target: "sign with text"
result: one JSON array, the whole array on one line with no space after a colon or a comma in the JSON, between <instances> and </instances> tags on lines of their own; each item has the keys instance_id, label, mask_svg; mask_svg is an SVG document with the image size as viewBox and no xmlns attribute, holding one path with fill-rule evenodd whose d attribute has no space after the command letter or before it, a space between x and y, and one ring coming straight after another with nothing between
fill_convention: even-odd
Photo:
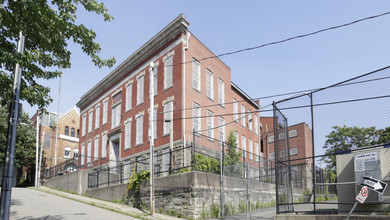
<instances>
[{"instance_id":1,"label":"sign with text","mask_svg":"<svg viewBox=\"0 0 390 220\"><path fill-rule=\"evenodd\" d=\"M354 161L355 163L355 172L360 172L368 170L375 170L380 169L379 166L379 152L368 152L370 153L356 154L355 157Z\"/></svg>"},{"instance_id":2,"label":"sign with text","mask_svg":"<svg viewBox=\"0 0 390 220\"><path fill-rule=\"evenodd\" d=\"M369 192L368 187L364 186L361 190L356 197L356 201L357 201L363 204L366 199L367 199Z\"/></svg>"},{"instance_id":3,"label":"sign with text","mask_svg":"<svg viewBox=\"0 0 390 220\"><path fill-rule=\"evenodd\" d=\"M360 185L368 187L370 189L382 194L385 190L387 186L387 184L379 180L375 179L372 177L368 177L364 176L360 184Z\"/></svg>"}]
</instances>

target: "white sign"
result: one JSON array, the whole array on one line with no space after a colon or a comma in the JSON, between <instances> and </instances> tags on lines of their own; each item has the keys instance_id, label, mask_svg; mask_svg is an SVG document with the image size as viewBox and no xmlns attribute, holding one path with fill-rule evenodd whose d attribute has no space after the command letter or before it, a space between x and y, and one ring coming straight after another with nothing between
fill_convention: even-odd
<instances>
[{"instance_id":1,"label":"white sign","mask_svg":"<svg viewBox=\"0 0 390 220\"><path fill-rule=\"evenodd\" d=\"M377 192L382 194L385 190L387 186L387 184L383 182L378 180L371 177L368 177L364 176L361 183L359 184L365 186Z\"/></svg>"},{"instance_id":2,"label":"white sign","mask_svg":"<svg viewBox=\"0 0 390 220\"><path fill-rule=\"evenodd\" d=\"M366 199L367 199L369 192L368 187L364 186L361 190L356 197L356 201L357 201L363 204Z\"/></svg>"},{"instance_id":3,"label":"white sign","mask_svg":"<svg viewBox=\"0 0 390 220\"><path fill-rule=\"evenodd\" d=\"M370 153L356 154L355 157L354 162L355 168L355 172L361 172L366 170L366 163L373 162L378 162L379 160L379 156L378 152L368 152Z\"/></svg>"}]
</instances>

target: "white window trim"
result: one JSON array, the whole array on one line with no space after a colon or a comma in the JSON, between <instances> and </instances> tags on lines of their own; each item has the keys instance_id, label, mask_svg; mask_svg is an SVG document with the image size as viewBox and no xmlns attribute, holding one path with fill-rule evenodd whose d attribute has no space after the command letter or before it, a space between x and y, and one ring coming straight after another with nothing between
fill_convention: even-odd
<instances>
[{"instance_id":1,"label":"white window trim","mask_svg":"<svg viewBox=\"0 0 390 220\"><path fill-rule=\"evenodd\" d=\"M252 160L253 160L253 142L250 138L249 140L249 159Z\"/></svg>"},{"instance_id":2,"label":"white window trim","mask_svg":"<svg viewBox=\"0 0 390 220\"><path fill-rule=\"evenodd\" d=\"M168 101L163 104L164 108L164 115L163 132L163 136L170 134L171 126L171 122L166 122L166 120L171 120L171 117L173 109L173 101ZM171 106L168 106L169 105Z\"/></svg>"},{"instance_id":3,"label":"white window trim","mask_svg":"<svg viewBox=\"0 0 390 220\"><path fill-rule=\"evenodd\" d=\"M209 140L213 140L214 138L214 129L212 129L214 126L214 113L212 111L208 110L207 111L207 135L208 133L207 137Z\"/></svg>"},{"instance_id":4,"label":"white window trim","mask_svg":"<svg viewBox=\"0 0 390 220\"><path fill-rule=\"evenodd\" d=\"M233 99L233 118L237 124L238 122L238 117L239 119L238 110L238 103L236 99Z\"/></svg>"},{"instance_id":5,"label":"white window trim","mask_svg":"<svg viewBox=\"0 0 390 220\"><path fill-rule=\"evenodd\" d=\"M145 73L144 71L142 75L142 72L137 78L137 104L136 104L137 106L143 103L144 103L145 84L145 76L144 78ZM140 79L141 81L141 78L143 83L141 85Z\"/></svg>"},{"instance_id":6,"label":"white window trim","mask_svg":"<svg viewBox=\"0 0 390 220\"><path fill-rule=\"evenodd\" d=\"M144 116L144 112L140 113L137 114L136 119L136 141L135 146L138 146L143 144L144 143L143 136L144 135L143 132ZM142 117L141 123L139 123L139 121ZM139 132L140 131L142 132Z\"/></svg>"},{"instance_id":7,"label":"white window trim","mask_svg":"<svg viewBox=\"0 0 390 220\"><path fill-rule=\"evenodd\" d=\"M97 136L96 138L95 136L94 143L94 161L97 161L99 158L99 136Z\"/></svg>"},{"instance_id":8,"label":"white window trim","mask_svg":"<svg viewBox=\"0 0 390 220\"><path fill-rule=\"evenodd\" d=\"M213 73L209 70L207 68L206 73L206 97L207 97L212 100L214 100L214 84L213 80L214 78Z\"/></svg>"},{"instance_id":9,"label":"white window trim","mask_svg":"<svg viewBox=\"0 0 390 220\"><path fill-rule=\"evenodd\" d=\"M95 130L99 128L100 126L100 116L101 108L100 103L97 107L96 105L95 112Z\"/></svg>"},{"instance_id":10,"label":"white window trim","mask_svg":"<svg viewBox=\"0 0 390 220\"><path fill-rule=\"evenodd\" d=\"M193 129L195 129L195 122L197 122L197 129L194 131L197 131L201 129L201 109L199 104L195 103L193 103Z\"/></svg>"},{"instance_id":11,"label":"white window trim","mask_svg":"<svg viewBox=\"0 0 390 220\"><path fill-rule=\"evenodd\" d=\"M199 61L194 58L193 57L192 68L192 88L195 89L195 90L200 92L201 90L201 65ZM197 72L198 74L197 79L195 78L194 71L194 65L195 65L198 64L197 68ZM197 81L197 85L195 87L194 83L194 79L195 80Z\"/></svg>"},{"instance_id":12,"label":"white window trim","mask_svg":"<svg viewBox=\"0 0 390 220\"><path fill-rule=\"evenodd\" d=\"M125 112L126 112L132 109L132 96L133 96L132 92L133 88L133 84L131 80L131 83L127 84L126 87L126 91L125 89L126 93L125 108Z\"/></svg>"},{"instance_id":13,"label":"white window trim","mask_svg":"<svg viewBox=\"0 0 390 220\"><path fill-rule=\"evenodd\" d=\"M64 148L64 158L68 158L72 157L70 156L72 151L71 152L71 148L67 146ZM69 155L66 155L66 152L69 152Z\"/></svg>"},{"instance_id":14,"label":"white window trim","mask_svg":"<svg viewBox=\"0 0 390 220\"><path fill-rule=\"evenodd\" d=\"M92 124L93 118L93 109L91 109L88 113L88 133L91 133L93 129L93 122Z\"/></svg>"},{"instance_id":15,"label":"white window trim","mask_svg":"<svg viewBox=\"0 0 390 220\"><path fill-rule=\"evenodd\" d=\"M132 118L127 119L124 123L125 127L124 126L125 130L125 135L124 148L125 150L130 149L131 149L131 135L132 137L131 133L132 123ZM126 127L129 126L131 127Z\"/></svg>"},{"instance_id":16,"label":"white window trim","mask_svg":"<svg viewBox=\"0 0 390 220\"><path fill-rule=\"evenodd\" d=\"M103 105L103 110L102 125L103 125L107 124L108 120L108 98L106 98L105 100L104 98Z\"/></svg>"},{"instance_id":17,"label":"white window trim","mask_svg":"<svg viewBox=\"0 0 390 220\"><path fill-rule=\"evenodd\" d=\"M241 125L244 127L246 127L246 122L245 117L246 119L245 110L245 106L243 105L241 105Z\"/></svg>"},{"instance_id":18,"label":"white window trim","mask_svg":"<svg viewBox=\"0 0 390 220\"><path fill-rule=\"evenodd\" d=\"M102 145L102 150L101 157L104 158L107 156L107 132L104 132L102 135L102 142L101 147Z\"/></svg>"},{"instance_id":19,"label":"white window trim","mask_svg":"<svg viewBox=\"0 0 390 220\"><path fill-rule=\"evenodd\" d=\"M225 85L223 80L219 78L218 79L218 104L222 105L220 106L225 106ZM221 83L223 84L220 84Z\"/></svg>"},{"instance_id":20,"label":"white window trim","mask_svg":"<svg viewBox=\"0 0 390 220\"><path fill-rule=\"evenodd\" d=\"M164 90L166 90L172 87L173 87L173 54L170 54L170 56L167 56L164 61ZM170 72L169 72L171 79L170 77L170 82L168 82L169 77L167 77L168 71L170 68Z\"/></svg>"}]
</instances>

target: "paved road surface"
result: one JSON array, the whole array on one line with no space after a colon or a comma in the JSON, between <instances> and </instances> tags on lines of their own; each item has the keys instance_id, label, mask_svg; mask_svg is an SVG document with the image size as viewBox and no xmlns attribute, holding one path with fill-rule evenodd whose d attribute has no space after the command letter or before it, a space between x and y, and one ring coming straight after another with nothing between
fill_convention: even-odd
<instances>
[{"instance_id":1,"label":"paved road surface","mask_svg":"<svg viewBox=\"0 0 390 220\"><path fill-rule=\"evenodd\" d=\"M28 219L33 220L90 220L109 219L122 220L136 219L129 216L119 214L114 212L89 205L57 196L31 189L21 188L13 188L12 193L10 219L15 220L23 219L24 220Z\"/></svg>"}]
</instances>

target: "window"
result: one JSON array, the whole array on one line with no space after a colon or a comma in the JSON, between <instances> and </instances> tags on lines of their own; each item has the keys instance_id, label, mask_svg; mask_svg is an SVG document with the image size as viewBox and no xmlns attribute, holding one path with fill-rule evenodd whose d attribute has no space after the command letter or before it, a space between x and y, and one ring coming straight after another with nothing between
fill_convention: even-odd
<instances>
[{"instance_id":1,"label":"window","mask_svg":"<svg viewBox=\"0 0 390 220\"><path fill-rule=\"evenodd\" d=\"M285 133L283 132L284 133L280 133L279 136L279 140L284 140L285 138Z\"/></svg>"},{"instance_id":2,"label":"window","mask_svg":"<svg viewBox=\"0 0 390 220\"><path fill-rule=\"evenodd\" d=\"M255 147L256 161L259 161L259 143L255 142Z\"/></svg>"},{"instance_id":3,"label":"window","mask_svg":"<svg viewBox=\"0 0 390 220\"><path fill-rule=\"evenodd\" d=\"M143 123L144 116L142 115L143 116L139 116L136 120L136 145L144 144L143 143L143 125L144 121Z\"/></svg>"},{"instance_id":4,"label":"window","mask_svg":"<svg viewBox=\"0 0 390 220\"><path fill-rule=\"evenodd\" d=\"M241 105L241 118L242 116L241 121L241 125L245 127L245 109L244 105Z\"/></svg>"},{"instance_id":5,"label":"window","mask_svg":"<svg viewBox=\"0 0 390 220\"><path fill-rule=\"evenodd\" d=\"M77 148L73 150L73 157L76 159L78 159L79 155L79 151Z\"/></svg>"},{"instance_id":6,"label":"window","mask_svg":"<svg viewBox=\"0 0 390 220\"><path fill-rule=\"evenodd\" d=\"M193 129L196 131L200 130L201 126L201 120L200 118L201 114L201 110L199 105L195 103L193 103Z\"/></svg>"},{"instance_id":7,"label":"window","mask_svg":"<svg viewBox=\"0 0 390 220\"><path fill-rule=\"evenodd\" d=\"M239 118L238 113L238 103L236 99L233 99L233 118L237 123L238 121L238 116Z\"/></svg>"},{"instance_id":8,"label":"window","mask_svg":"<svg viewBox=\"0 0 390 220\"><path fill-rule=\"evenodd\" d=\"M275 159L275 153L273 152L269 154L269 159L272 159L270 160Z\"/></svg>"},{"instance_id":9,"label":"window","mask_svg":"<svg viewBox=\"0 0 390 220\"><path fill-rule=\"evenodd\" d=\"M200 85L200 63L195 59L193 59L192 68L192 85L193 89L200 91L201 90Z\"/></svg>"},{"instance_id":10,"label":"window","mask_svg":"<svg viewBox=\"0 0 390 220\"><path fill-rule=\"evenodd\" d=\"M251 112L248 116L248 124L249 130L253 131L252 130L252 126L253 128L252 123L253 118L252 120L252 115Z\"/></svg>"},{"instance_id":11,"label":"window","mask_svg":"<svg viewBox=\"0 0 390 220\"><path fill-rule=\"evenodd\" d=\"M94 161L97 161L99 157L99 151L98 153L99 149L99 137L97 137L96 139L95 137L94 144Z\"/></svg>"},{"instance_id":12,"label":"window","mask_svg":"<svg viewBox=\"0 0 390 220\"><path fill-rule=\"evenodd\" d=\"M51 138L50 134L46 134L45 137L45 149L50 149L50 144Z\"/></svg>"},{"instance_id":13,"label":"window","mask_svg":"<svg viewBox=\"0 0 390 220\"><path fill-rule=\"evenodd\" d=\"M173 103L174 102L170 101L164 104L164 120L163 135L169 134L171 129L171 123L172 118L171 118L173 107Z\"/></svg>"},{"instance_id":14,"label":"window","mask_svg":"<svg viewBox=\"0 0 390 220\"><path fill-rule=\"evenodd\" d=\"M102 150L101 157L104 158L106 157L107 151L107 134L103 134L102 137Z\"/></svg>"},{"instance_id":15,"label":"window","mask_svg":"<svg viewBox=\"0 0 390 220\"><path fill-rule=\"evenodd\" d=\"M70 155L71 151L70 147L66 146L64 149L64 158L70 158Z\"/></svg>"},{"instance_id":16,"label":"window","mask_svg":"<svg viewBox=\"0 0 390 220\"><path fill-rule=\"evenodd\" d=\"M220 79L218 79L218 104L222 105L223 107L224 105L224 101L225 103L224 99L225 95L224 97L224 82Z\"/></svg>"},{"instance_id":17,"label":"window","mask_svg":"<svg viewBox=\"0 0 390 220\"><path fill-rule=\"evenodd\" d=\"M280 153L280 157L286 157L286 151L285 150L281 150Z\"/></svg>"},{"instance_id":18,"label":"window","mask_svg":"<svg viewBox=\"0 0 390 220\"><path fill-rule=\"evenodd\" d=\"M290 138L298 136L297 135L297 130L291 130L289 133Z\"/></svg>"},{"instance_id":19,"label":"window","mask_svg":"<svg viewBox=\"0 0 390 220\"><path fill-rule=\"evenodd\" d=\"M258 120L258 116L255 112L254 117L254 123L255 129L254 127L255 133L255 134L259 134L259 129Z\"/></svg>"},{"instance_id":20,"label":"window","mask_svg":"<svg viewBox=\"0 0 390 220\"><path fill-rule=\"evenodd\" d=\"M79 138L79 129L77 129L77 138Z\"/></svg>"},{"instance_id":21,"label":"window","mask_svg":"<svg viewBox=\"0 0 390 220\"><path fill-rule=\"evenodd\" d=\"M92 132L92 123L93 115L93 111L90 111L88 117L88 133Z\"/></svg>"},{"instance_id":22,"label":"window","mask_svg":"<svg viewBox=\"0 0 390 220\"><path fill-rule=\"evenodd\" d=\"M173 55L169 57L164 61L164 89L166 89L172 86L173 84L173 65L172 67L173 61Z\"/></svg>"},{"instance_id":23,"label":"window","mask_svg":"<svg viewBox=\"0 0 390 220\"><path fill-rule=\"evenodd\" d=\"M96 107L95 112L96 110L95 115L95 129L99 128L100 124L100 105Z\"/></svg>"},{"instance_id":24,"label":"window","mask_svg":"<svg viewBox=\"0 0 390 220\"><path fill-rule=\"evenodd\" d=\"M130 120L126 122L125 123L125 144L124 149L130 149L131 147L131 120Z\"/></svg>"},{"instance_id":25,"label":"window","mask_svg":"<svg viewBox=\"0 0 390 220\"><path fill-rule=\"evenodd\" d=\"M131 109L132 107L132 83L126 86L126 90L125 111L127 111Z\"/></svg>"},{"instance_id":26,"label":"window","mask_svg":"<svg viewBox=\"0 0 390 220\"><path fill-rule=\"evenodd\" d=\"M212 112L208 110L207 113L207 136L210 140L214 139L214 129L212 129L214 126L214 116L213 112Z\"/></svg>"},{"instance_id":27,"label":"window","mask_svg":"<svg viewBox=\"0 0 390 220\"><path fill-rule=\"evenodd\" d=\"M293 148L291 149L290 150L290 156L298 155L298 148Z\"/></svg>"},{"instance_id":28,"label":"window","mask_svg":"<svg viewBox=\"0 0 390 220\"><path fill-rule=\"evenodd\" d=\"M154 111L153 121L154 125L153 129L155 130L153 130L154 134L154 139L157 139L157 114L158 116L157 108L155 108Z\"/></svg>"},{"instance_id":29,"label":"window","mask_svg":"<svg viewBox=\"0 0 390 220\"><path fill-rule=\"evenodd\" d=\"M269 137L269 141L270 143L274 142L274 135L270 136Z\"/></svg>"},{"instance_id":30,"label":"window","mask_svg":"<svg viewBox=\"0 0 390 220\"><path fill-rule=\"evenodd\" d=\"M107 123L108 113L108 100L105 100L103 103L103 116L102 123L105 124Z\"/></svg>"},{"instance_id":31,"label":"window","mask_svg":"<svg viewBox=\"0 0 390 220\"><path fill-rule=\"evenodd\" d=\"M249 139L249 159L252 160L253 160L253 143L251 139Z\"/></svg>"},{"instance_id":32,"label":"window","mask_svg":"<svg viewBox=\"0 0 390 220\"><path fill-rule=\"evenodd\" d=\"M207 70L206 73L206 96L211 99L213 100L214 99L213 96L213 73L211 71Z\"/></svg>"},{"instance_id":33,"label":"window","mask_svg":"<svg viewBox=\"0 0 390 220\"><path fill-rule=\"evenodd\" d=\"M112 122L111 120L112 127L111 127L112 129L117 127L120 125L121 119L121 100L122 96L121 92L120 92L113 96L112 111Z\"/></svg>"},{"instance_id":34,"label":"window","mask_svg":"<svg viewBox=\"0 0 390 220\"><path fill-rule=\"evenodd\" d=\"M67 126L65 126L65 135L69 136L69 127Z\"/></svg>"},{"instance_id":35,"label":"window","mask_svg":"<svg viewBox=\"0 0 390 220\"><path fill-rule=\"evenodd\" d=\"M156 73L153 78L154 92L154 96L156 96L158 92L158 74L156 71ZM157 71L158 71L158 67L157 65L155 66L156 70Z\"/></svg>"},{"instance_id":36,"label":"window","mask_svg":"<svg viewBox=\"0 0 390 220\"><path fill-rule=\"evenodd\" d=\"M85 136L86 130L86 115L84 115L82 119L82 136Z\"/></svg>"},{"instance_id":37,"label":"window","mask_svg":"<svg viewBox=\"0 0 390 220\"><path fill-rule=\"evenodd\" d=\"M224 142L225 140L225 119L221 117L219 117L219 133L220 141Z\"/></svg>"},{"instance_id":38,"label":"window","mask_svg":"<svg viewBox=\"0 0 390 220\"><path fill-rule=\"evenodd\" d=\"M91 153L92 155L91 149L92 151L91 146L91 144L93 143L89 142L88 141L87 150L87 164L91 162L91 158L92 156Z\"/></svg>"},{"instance_id":39,"label":"window","mask_svg":"<svg viewBox=\"0 0 390 220\"><path fill-rule=\"evenodd\" d=\"M143 75L139 77L137 81L137 105L142 104L144 101L144 75Z\"/></svg>"},{"instance_id":40,"label":"window","mask_svg":"<svg viewBox=\"0 0 390 220\"><path fill-rule=\"evenodd\" d=\"M84 165L85 155L85 144L82 144L81 147L81 159L80 164L83 165Z\"/></svg>"},{"instance_id":41,"label":"window","mask_svg":"<svg viewBox=\"0 0 390 220\"><path fill-rule=\"evenodd\" d=\"M246 158L246 150L247 152L246 145L246 138L243 134L242 137L242 157L245 158Z\"/></svg>"},{"instance_id":42,"label":"window","mask_svg":"<svg viewBox=\"0 0 390 220\"><path fill-rule=\"evenodd\" d=\"M71 137L75 137L75 128L71 128Z\"/></svg>"},{"instance_id":43,"label":"window","mask_svg":"<svg viewBox=\"0 0 390 220\"><path fill-rule=\"evenodd\" d=\"M112 108L112 129L118 127L120 125L121 117L121 103L120 103L116 105Z\"/></svg>"}]
</instances>

